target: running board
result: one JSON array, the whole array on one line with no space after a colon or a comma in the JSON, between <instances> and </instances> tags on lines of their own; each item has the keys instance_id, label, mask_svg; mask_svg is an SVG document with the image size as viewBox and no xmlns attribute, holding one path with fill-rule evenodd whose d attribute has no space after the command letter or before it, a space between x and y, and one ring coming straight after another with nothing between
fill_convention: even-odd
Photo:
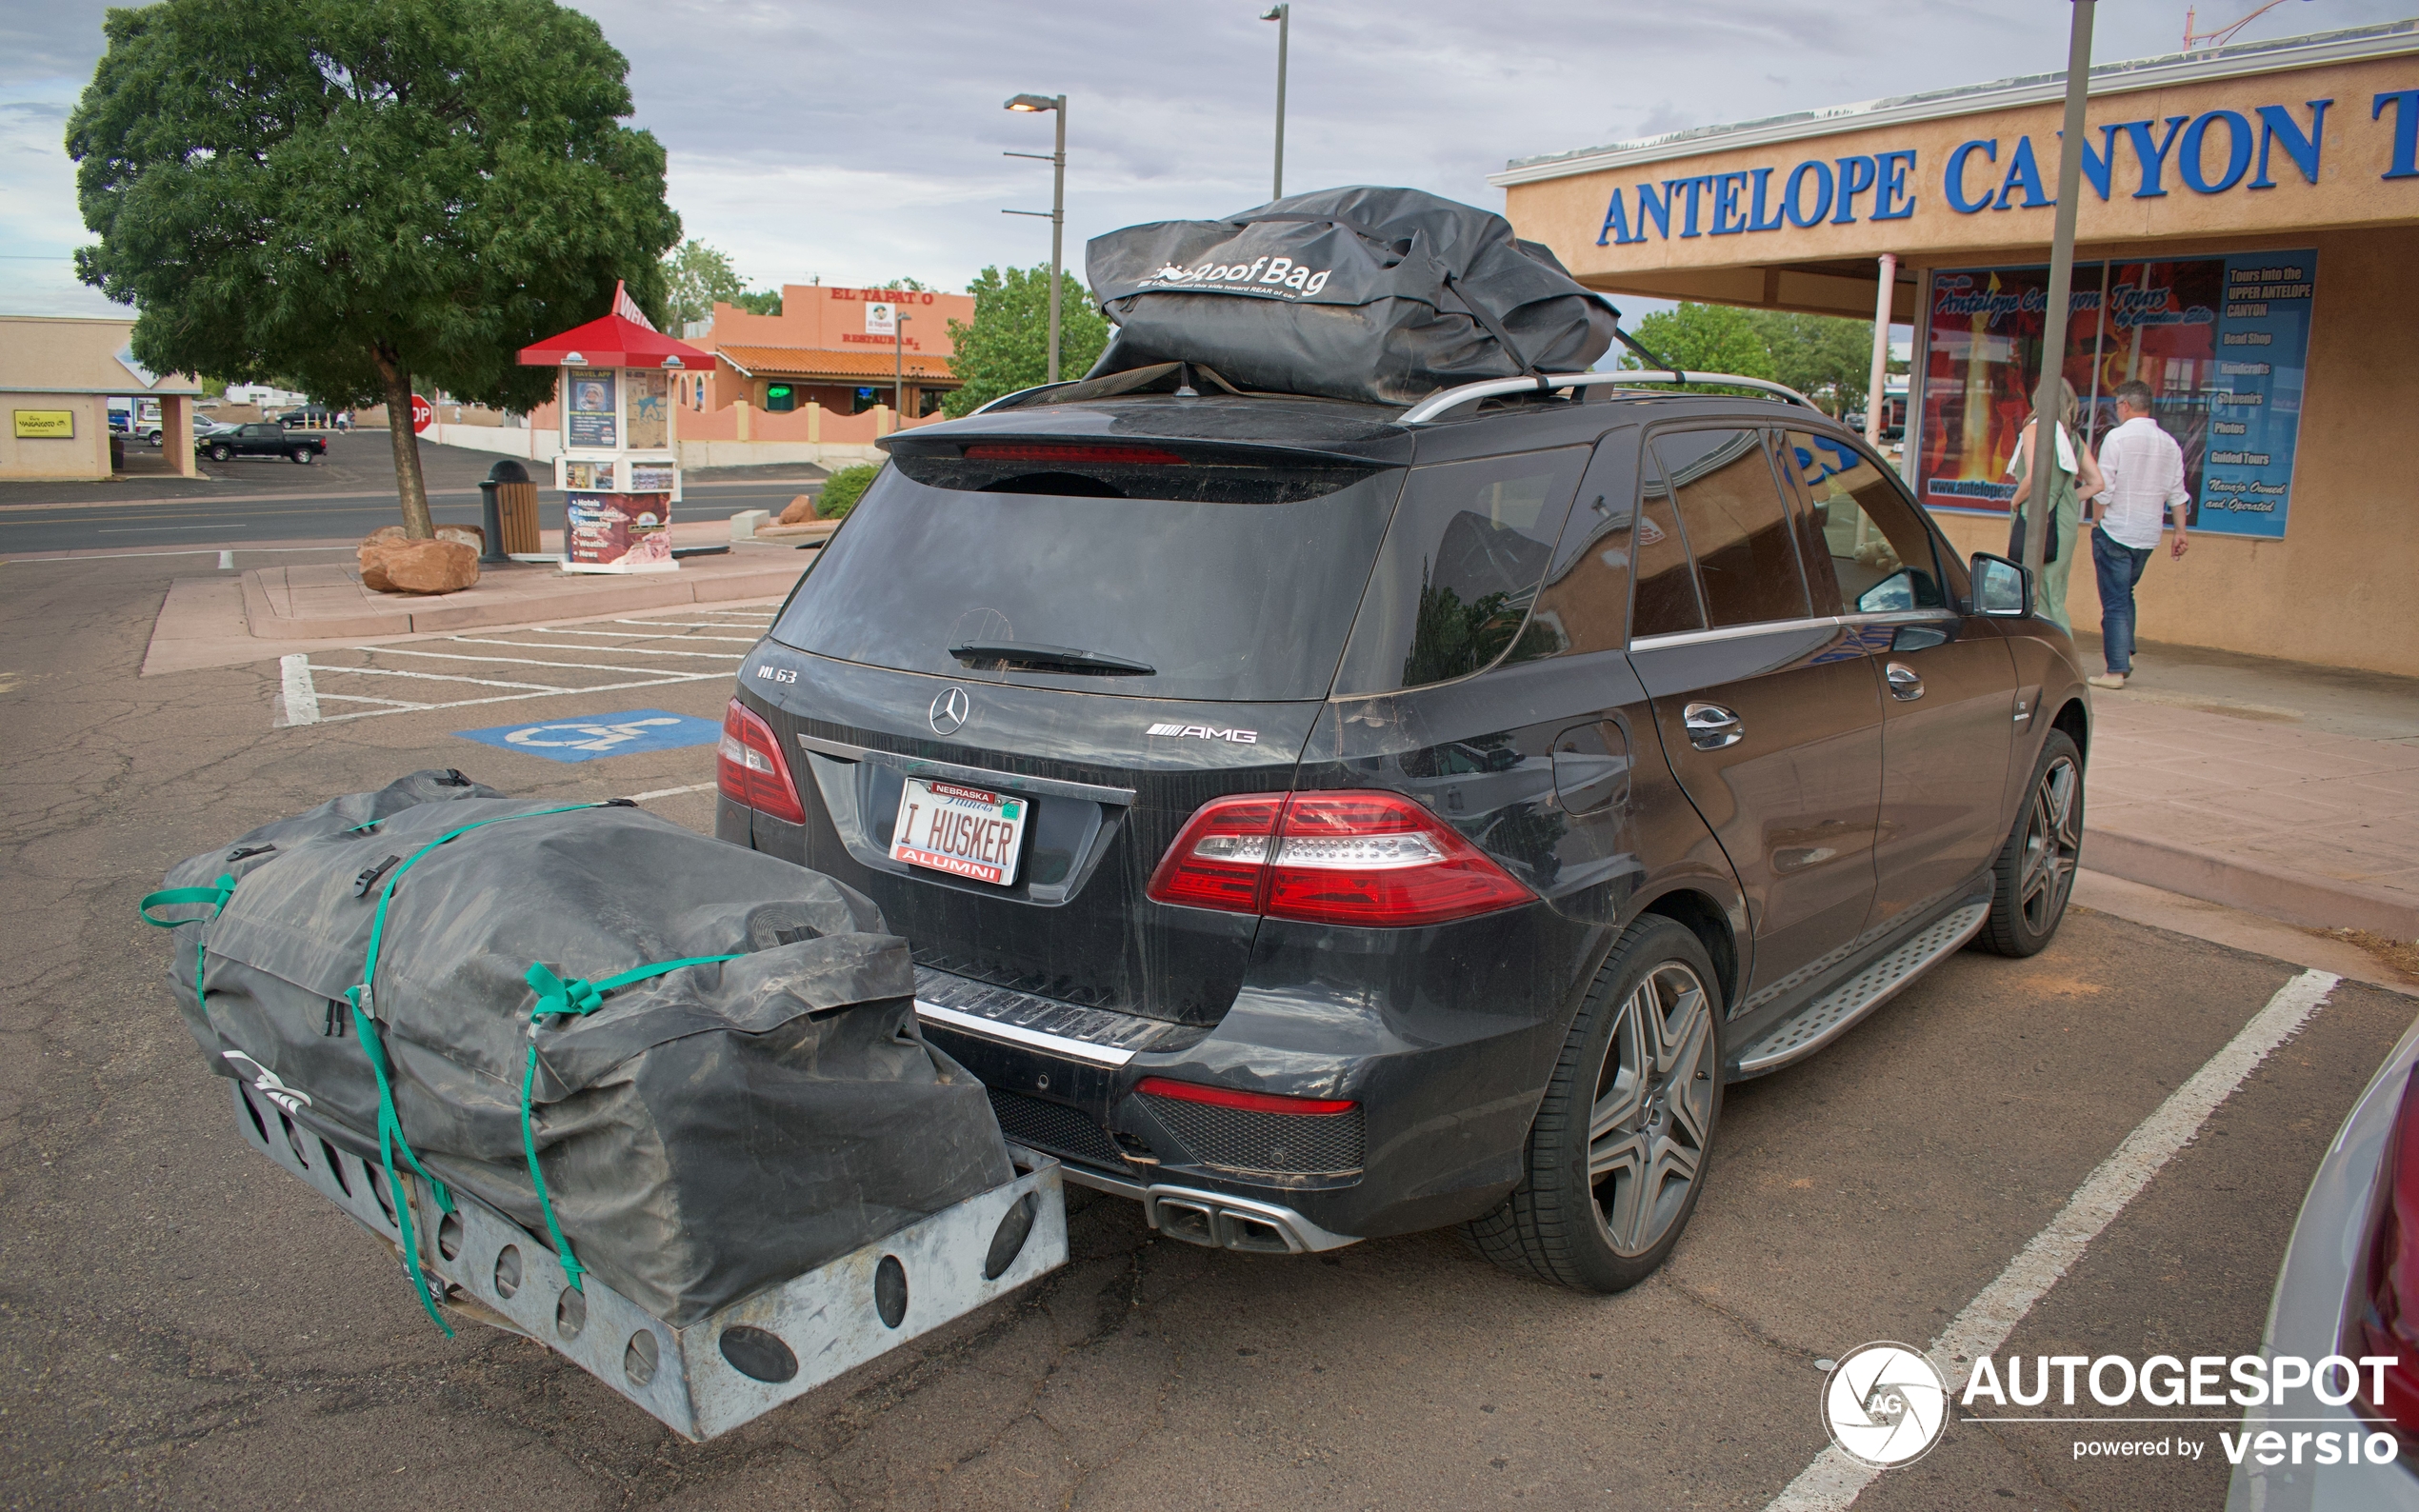
<instances>
[{"instance_id":1,"label":"running board","mask_svg":"<svg viewBox=\"0 0 2419 1512\"><path fill-rule=\"evenodd\" d=\"M1988 916L1990 901L1987 898L1955 908L1900 944L1854 976L1775 1026L1741 1052L1735 1070L1737 1080L1775 1071L1822 1048L1943 958L1962 947L1980 930Z\"/></svg>"}]
</instances>

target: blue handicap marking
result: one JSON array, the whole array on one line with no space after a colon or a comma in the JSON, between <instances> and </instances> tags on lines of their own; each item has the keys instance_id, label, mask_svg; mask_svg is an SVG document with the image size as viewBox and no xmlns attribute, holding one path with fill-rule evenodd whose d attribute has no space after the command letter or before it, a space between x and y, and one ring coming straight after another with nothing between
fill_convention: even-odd
<instances>
[{"instance_id":1,"label":"blue handicap marking","mask_svg":"<svg viewBox=\"0 0 2419 1512\"><path fill-rule=\"evenodd\" d=\"M650 709L638 709L539 724L506 726L454 733L464 738L504 749L516 750L559 762L581 763L601 757L717 744L723 731L717 722Z\"/></svg>"}]
</instances>

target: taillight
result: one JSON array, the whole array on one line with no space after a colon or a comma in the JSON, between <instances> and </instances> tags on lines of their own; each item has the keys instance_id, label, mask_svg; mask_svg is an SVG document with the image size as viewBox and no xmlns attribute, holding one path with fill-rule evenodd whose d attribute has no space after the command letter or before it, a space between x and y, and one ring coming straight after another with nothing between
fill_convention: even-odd
<instances>
[{"instance_id":1,"label":"taillight","mask_svg":"<svg viewBox=\"0 0 2419 1512\"><path fill-rule=\"evenodd\" d=\"M2419 1442L2419 1076L2406 1086L2387 1149L2367 1264L2367 1297L2349 1299L2356 1321L2350 1329L2361 1347L2355 1355L2396 1357L2384 1370L2382 1399L2372 1405L2393 1421L2406 1439Z\"/></svg>"},{"instance_id":2,"label":"taillight","mask_svg":"<svg viewBox=\"0 0 2419 1512\"><path fill-rule=\"evenodd\" d=\"M1371 926L1407 926L1447 922L1526 903L1534 897L1489 858L1410 799L1393 793L1346 790L1280 795L1245 795L1216 800L1199 809L1162 860L1146 892L1155 901L1305 921Z\"/></svg>"},{"instance_id":3,"label":"taillight","mask_svg":"<svg viewBox=\"0 0 2419 1512\"><path fill-rule=\"evenodd\" d=\"M806 817L774 733L768 724L734 697L729 704L718 750L717 768L719 789L722 795L769 816L793 824L804 825Z\"/></svg>"}]
</instances>

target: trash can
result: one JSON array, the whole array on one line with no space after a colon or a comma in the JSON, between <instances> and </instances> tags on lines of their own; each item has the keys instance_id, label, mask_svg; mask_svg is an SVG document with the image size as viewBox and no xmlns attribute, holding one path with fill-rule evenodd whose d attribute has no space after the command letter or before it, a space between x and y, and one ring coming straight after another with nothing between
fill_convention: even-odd
<instances>
[{"instance_id":1,"label":"trash can","mask_svg":"<svg viewBox=\"0 0 2419 1512\"><path fill-rule=\"evenodd\" d=\"M481 560L488 563L498 563L513 556L537 555L542 548L536 487L520 462L508 458L497 461L480 486L484 498L489 548Z\"/></svg>"}]
</instances>

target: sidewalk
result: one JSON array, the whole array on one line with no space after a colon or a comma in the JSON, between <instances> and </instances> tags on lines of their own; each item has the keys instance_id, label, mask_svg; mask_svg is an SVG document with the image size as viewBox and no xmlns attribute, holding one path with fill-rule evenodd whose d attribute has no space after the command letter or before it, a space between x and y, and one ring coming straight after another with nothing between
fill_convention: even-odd
<instances>
[{"instance_id":1,"label":"sidewalk","mask_svg":"<svg viewBox=\"0 0 2419 1512\"><path fill-rule=\"evenodd\" d=\"M2084 865L2090 870L2310 926L2361 928L2407 941L2419 937L2419 681L2181 647L2151 646L2136 652L2136 674L2123 692L2094 692ZM2077 637L2086 666L2100 666L2095 637Z\"/></svg>"}]
</instances>

